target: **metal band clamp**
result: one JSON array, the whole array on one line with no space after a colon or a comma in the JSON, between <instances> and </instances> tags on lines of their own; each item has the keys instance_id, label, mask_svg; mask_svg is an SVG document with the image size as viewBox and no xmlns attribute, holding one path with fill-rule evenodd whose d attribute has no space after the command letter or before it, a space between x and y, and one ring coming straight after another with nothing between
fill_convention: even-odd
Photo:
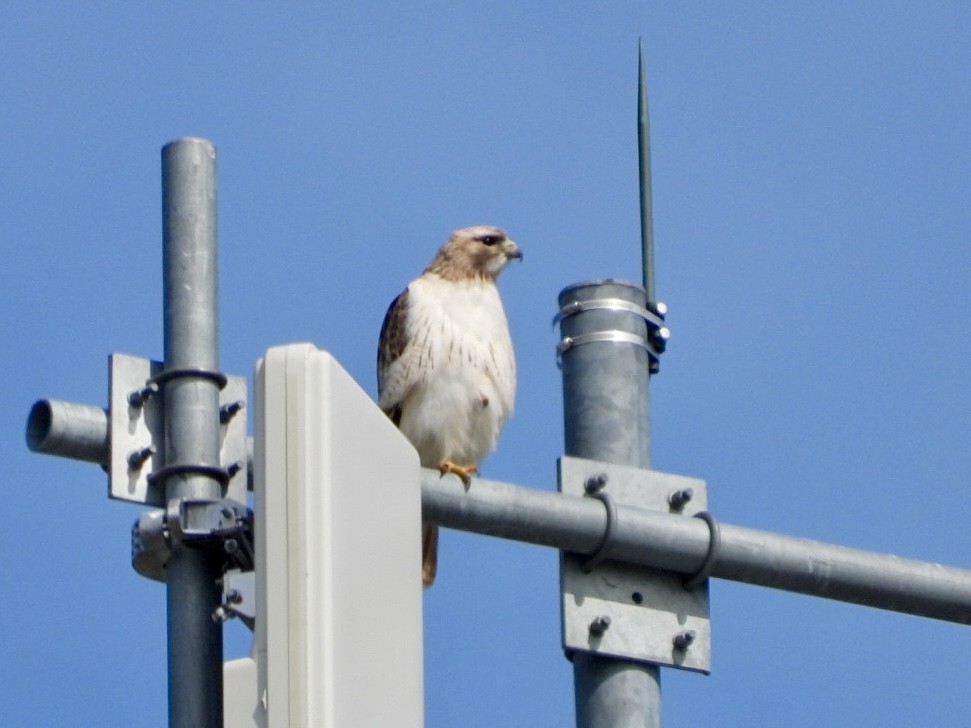
<instances>
[{"instance_id":1,"label":"metal band clamp","mask_svg":"<svg viewBox=\"0 0 971 728\"><path fill-rule=\"evenodd\" d=\"M175 475L199 475L206 476L218 481L222 487L226 487L231 479L233 474L226 468L214 466L187 464L175 464L162 467L146 476L151 487L158 483L163 483L169 477Z\"/></svg>"},{"instance_id":2,"label":"metal band clamp","mask_svg":"<svg viewBox=\"0 0 971 728\"><path fill-rule=\"evenodd\" d=\"M603 491L589 493L588 497L595 498L603 502L606 509L606 524L603 537L595 552L579 565L584 572L589 573L606 559L609 547L613 539L613 534L617 518L617 508L609 494Z\"/></svg>"},{"instance_id":3,"label":"metal band clamp","mask_svg":"<svg viewBox=\"0 0 971 728\"><path fill-rule=\"evenodd\" d=\"M224 389L228 381L228 376L220 372L194 368L183 368L179 369L167 369L148 380L147 384L151 385L153 384L160 387L169 381L175 379L193 377L207 379L216 383L220 390Z\"/></svg>"},{"instance_id":4,"label":"metal band clamp","mask_svg":"<svg viewBox=\"0 0 971 728\"><path fill-rule=\"evenodd\" d=\"M623 343L630 344L644 348L652 358L657 358L660 354L645 338L629 332L618 330L610 330L564 337L557 346L557 354L560 355L572 348L589 343L600 342Z\"/></svg>"},{"instance_id":5,"label":"metal band clamp","mask_svg":"<svg viewBox=\"0 0 971 728\"><path fill-rule=\"evenodd\" d=\"M664 316L667 312L667 306L662 302L656 302L653 306L655 310L650 309L620 298L606 298L581 301L576 300L563 306L553 319L554 326L564 319L581 312L591 310L599 310L622 311L633 313L642 318L653 328L662 328L664 324Z\"/></svg>"},{"instance_id":6,"label":"metal band clamp","mask_svg":"<svg viewBox=\"0 0 971 728\"><path fill-rule=\"evenodd\" d=\"M702 584L711 574L716 563L721 544L720 529L715 517L707 511L698 512L694 517L704 520L708 526L710 536L707 553L700 569L694 574L685 579L683 585L686 590L693 590Z\"/></svg>"},{"instance_id":7,"label":"metal band clamp","mask_svg":"<svg viewBox=\"0 0 971 728\"><path fill-rule=\"evenodd\" d=\"M672 332L664 325L664 317L667 312L667 306L661 302L650 303L647 308L621 298L604 298L581 301L575 300L563 306L553 319L553 326L573 315L586 311L599 310L633 313L644 320L648 328L647 338L623 330L610 330L563 337L557 346L558 359L566 351L578 345L596 342L607 342L632 344L645 350L649 354L651 374L659 371L659 359Z\"/></svg>"}]
</instances>

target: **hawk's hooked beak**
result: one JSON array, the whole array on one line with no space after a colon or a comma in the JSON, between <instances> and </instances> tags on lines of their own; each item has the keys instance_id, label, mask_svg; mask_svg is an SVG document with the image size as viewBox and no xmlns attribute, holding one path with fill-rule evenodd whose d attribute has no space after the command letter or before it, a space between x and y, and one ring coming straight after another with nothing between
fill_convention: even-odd
<instances>
[{"instance_id":1,"label":"hawk's hooked beak","mask_svg":"<svg viewBox=\"0 0 971 728\"><path fill-rule=\"evenodd\" d=\"M517 259L522 260L523 258L523 253L517 244L513 241L507 238L502 244L502 248L507 260Z\"/></svg>"}]
</instances>

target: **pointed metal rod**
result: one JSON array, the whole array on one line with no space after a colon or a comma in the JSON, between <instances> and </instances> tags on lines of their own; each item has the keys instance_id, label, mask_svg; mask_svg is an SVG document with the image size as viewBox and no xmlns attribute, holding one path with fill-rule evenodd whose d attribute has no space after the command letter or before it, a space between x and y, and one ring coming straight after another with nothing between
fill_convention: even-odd
<instances>
[{"instance_id":1,"label":"pointed metal rod","mask_svg":"<svg viewBox=\"0 0 971 728\"><path fill-rule=\"evenodd\" d=\"M643 285L648 295L648 303L656 302L654 265L653 212L650 141L650 123L646 84L646 78L643 54L643 42L639 41L638 108L637 114L640 197L640 211L643 275Z\"/></svg>"}]
</instances>

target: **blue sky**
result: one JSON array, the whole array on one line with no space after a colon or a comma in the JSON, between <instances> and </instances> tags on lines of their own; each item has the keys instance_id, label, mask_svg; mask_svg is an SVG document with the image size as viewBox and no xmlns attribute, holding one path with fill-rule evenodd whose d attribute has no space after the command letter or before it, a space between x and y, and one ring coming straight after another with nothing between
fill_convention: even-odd
<instances>
[{"instance_id":1,"label":"blue sky","mask_svg":"<svg viewBox=\"0 0 971 728\"><path fill-rule=\"evenodd\" d=\"M4 302L0 434L5 465L0 558L0 722L10 727L60 725L153 726L165 724L165 589L130 570L129 529L140 509L106 499L106 476L95 466L31 454L24 445L24 423L33 400L48 397L105 405L109 352L162 357L160 147L177 136L198 135L218 145L221 367L251 377L255 361L270 345L309 340L330 351L373 394L375 342L385 307L453 228L484 222L502 225L523 247L526 259L500 280L521 371L517 411L483 470L486 476L552 490L562 443L561 394L551 324L559 289L584 279L639 277L635 111L637 38L644 37L652 112L657 285L674 336L652 388L653 466L707 479L711 509L722 521L965 567L971 566L969 319L971 257L971 5L892 2L841 3L531 3L508 7L467 2L309 4L5 3L0 8L0 236L8 257L0 272ZM971 634L965 627L724 582L712 584L713 674L663 671L665 725L960 726L971 711ZM564 726L573 721L572 672L559 647L557 558L550 550L446 531L438 583L426 596L426 726ZM226 632L229 657L247 651L246 633L236 624Z\"/></svg>"}]
</instances>

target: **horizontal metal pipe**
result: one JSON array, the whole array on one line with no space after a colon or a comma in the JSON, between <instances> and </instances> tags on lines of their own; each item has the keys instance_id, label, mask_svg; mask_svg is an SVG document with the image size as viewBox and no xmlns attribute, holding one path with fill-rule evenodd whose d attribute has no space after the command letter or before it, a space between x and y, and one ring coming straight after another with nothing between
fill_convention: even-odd
<instances>
[{"instance_id":1,"label":"horizontal metal pipe","mask_svg":"<svg viewBox=\"0 0 971 728\"><path fill-rule=\"evenodd\" d=\"M736 526L721 527L722 548L714 575L723 578L900 612L971 625L971 571L939 564L775 534Z\"/></svg>"},{"instance_id":2,"label":"horizontal metal pipe","mask_svg":"<svg viewBox=\"0 0 971 728\"><path fill-rule=\"evenodd\" d=\"M719 523L720 544L711 574L716 577L964 624L971 624L971 571L963 569ZM601 501L475 478L467 492L458 478L443 478L434 470L422 471L423 518L442 526L546 546L577 553L591 553L598 548L606 527L606 511ZM700 570L709 547L710 533L708 524L699 519L617 504L617 518L607 556L615 560L687 574Z\"/></svg>"},{"instance_id":3,"label":"horizontal metal pipe","mask_svg":"<svg viewBox=\"0 0 971 728\"><path fill-rule=\"evenodd\" d=\"M26 442L31 451L55 455L105 465L109 463L110 455L108 414L104 409L94 406L49 399L36 401L29 412L26 430Z\"/></svg>"},{"instance_id":4,"label":"horizontal metal pipe","mask_svg":"<svg viewBox=\"0 0 971 728\"><path fill-rule=\"evenodd\" d=\"M711 576L971 625L971 571L967 570L720 523L721 543ZM423 517L442 526L580 553L591 553L598 548L606 526L605 508L599 501L477 478L467 492L456 478L440 478L436 471L424 470L422 483ZM707 524L697 519L620 505L608 556L616 560L688 574L696 572L704 561L710 538ZM27 420L26 439L30 450L107 465L109 458L108 413L99 407L54 400L40 400L33 405Z\"/></svg>"},{"instance_id":5,"label":"horizontal metal pipe","mask_svg":"<svg viewBox=\"0 0 971 728\"><path fill-rule=\"evenodd\" d=\"M441 477L436 470L424 469L422 475L422 502L424 519L451 528L583 553L594 550L602 538L605 521L603 505L599 501L565 496L532 488L518 487L507 483L475 478L467 492L457 478Z\"/></svg>"}]
</instances>

